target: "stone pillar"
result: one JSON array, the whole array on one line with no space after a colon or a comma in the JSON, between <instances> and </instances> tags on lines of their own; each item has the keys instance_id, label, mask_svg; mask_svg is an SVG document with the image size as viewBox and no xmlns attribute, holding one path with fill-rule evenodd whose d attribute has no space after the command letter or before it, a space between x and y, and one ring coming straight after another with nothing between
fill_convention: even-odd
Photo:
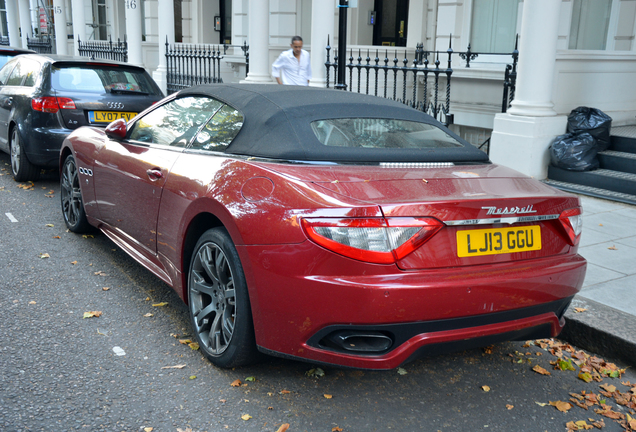
<instances>
[{"instance_id":1,"label":"stone pillar","mask_svg":"<svg viewBox=\"0 0 636 432\"><path fill-rule=\"evenodd\" d=\"M19 24L19 16L18 11L17 0L6 0L5 6L6 6L9 42L11 46L18 47L23 47L22 42L20 37Z\"/></svg>"},{"instance_id":2,"label":"stone pillar","mask_svg":"<svg viewBox=\"0 0 636 432\"><path fill-rule=\"evenodd\" d=\"M325 65L327 40L333 47L334 41L335 17L335 3L332 1L317 1L312 1L311 52L311 62L312 76L309 85L316 87L326 87L326 74ZM331 55L335 52L332 48Z\"/></svg>"},{"instance_id":3,"label":"stone pillar","mask_svg":"<svg viewBox=\"0 0 636 432\"><path fill-rule=\"evenodd\" d=\"M87 41L86 32L86 23L84 7L84 0L71 0L72 14L73 31L74 41L74 54L79 56L78 45L78 35L82 41Z\"/></svg>"},{"instance_id":4,"label":"stone pillar","mask_svg":"<svg viewBox=\"0 0 636 432\"><path fill-rule=\"evenodd\" d=\"M271 65L269 61L269 1L262 0L258 1L253 0L249 2L248 9L249 32L248 34L250 50L249 53L250 58L249 73L244 82L251 83L273 83L271 75Z\"/></svg>"},{"instance_id":5,"label":"stone pillar","mask_svg":"<svg viewBox=\"0 0 636 432\"><path fill-rule=\"evenodd\" d=\"M418 43L422 43L426 44L426 31L428 7L428 0L410 0L408 7L407 43L407 48L416 48Z\"/></svg>"},{"instance_id":6,"label":"stone pillar","mask_svg":"<svg viewBox=\"0 0 636 432\"><path fill-rule=\"evenodd\" d=\"M519 47L519 59L515 98L510 109L504 114L496 114L491 142L490 156L493 162L504 164L523 173L543 180L547 175L547 168L549 161L549 146L554 137L565 132L567 120L566 116L557 116L552 99L556 60L556 53L561 2L553 0L533 0L524 2Z\"/></svg>"},{"instance_id":7,"label":"stone pillar","mask_svg":"<svg viewBox=\"0 0 636 432\"><path fill-rule=\"evenodd\" d=\"M143 65L142 49L142 36L141 19L142 21L141 8L139 2L130 1L126 3L126 31L128 46L128 61L129 63L141 66Z\"/></svg>"},{"instance_id":8,"label":"stone pillar","mask_svg":"<svg viewBox=\"0 0 636 432\"><path fill-rule=\"evenodd\" d=\"M19 10L20 20L21 36L22 46L27 48L27 37L33 38L31 18L29 7L29 0L19 0ZM37 16L39 17L39 7Z\"/></svg>"},{"instance_id":9,"label":"stone pillar","mask_svg":"<svg viewBox=\"0 0 636 432\"><path fill-rule=\"evenodd\" d=\"M68 55L68 45L67 36L68 32L67 28L66 9L66 2L63 0L54 0L54 6L53 10L55 26L55 31L56 53L60 55Z\"/></svg>"},{"instance_id":10,"label":"stone pillar","mask_svg":"<svg viewBox=\"0 0 636 432\"><path fill-rule=\"evenodd\" d=\"M167 82L166 77L167 73L166 50L166 39L170 45L175 43L174 5L172 0L158 0L158 22L159 64L157 68L153 73L153 78L165 94L167 94Z\"/></svg>"}]
</instances>

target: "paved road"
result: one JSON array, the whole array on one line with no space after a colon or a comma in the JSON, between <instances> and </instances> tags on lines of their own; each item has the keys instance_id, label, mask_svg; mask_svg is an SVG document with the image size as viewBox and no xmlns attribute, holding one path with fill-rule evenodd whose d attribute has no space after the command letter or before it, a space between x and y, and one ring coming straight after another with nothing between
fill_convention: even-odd
<instances>
[{"instance_id":1,"label":"paved road","mask_svg":"<svg viewBox=\"0 0 636 432\"><path fill-rule=\"evenodd\" d=\"M59 208L59 189L56 173L51 172L26 191L8 175L8 156L0 153L0 431L140 431L152 427L154 431L226 431L276 431L284 423L290 424L290 431L388 431L458 431L477 430L500 431L561 431L569 421L604 418L594 412L575 407L565 414L545 402L569 399L568 392L599 391L599 382L586 383L576 378L576 372L552 370L553 355L538 347L523 348L521 342L499 344L490 353L478 350L421 360L404 366L403 376L397 370L376 372L324 368L325 376L319 378L306 375L313 365L272 358L257 366L233 370L219 370L177 339L190 337L187 309L174 292L102 236L84 237L67 232ZM629 388L620 381L636 383L636 373L628 369L621 379L604 378L603 383L612 384L625 393ZM606 418L604 431L624 430L614 421ZM539 375L531 370L537 364L552 372L550 376ZM82 319L86 311L102 311L101 317ZM623 414L631 411L612 402L613 410ZM247 385L232 388L231 383L238 379ZM183 369L167 369L163 367L186 364ZM119 356L112 350L118 346L126 355ZM151 306L166 301L167 307Z\"/></svg>"}]
</instances>

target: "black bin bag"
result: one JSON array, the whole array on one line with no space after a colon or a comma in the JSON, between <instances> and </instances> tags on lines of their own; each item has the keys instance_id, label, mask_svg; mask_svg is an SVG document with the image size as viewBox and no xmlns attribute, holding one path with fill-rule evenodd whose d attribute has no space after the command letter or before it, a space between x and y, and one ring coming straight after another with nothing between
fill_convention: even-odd
<instances>
[{"instance_id":1,"label":"black bin bag","mask_svg":"<svg viewBox=\"0 0 636 432\"><path fill-rule=\"evenodd\" d=\"M599 168L599 163L597 157L597 149L595 137L586 132L579 133L568 133L555 138L550 147L551 164L562 169L573 171L589 171Z\"/></svg>"},{"instance_id":2,"label":"black bin bag","mask_svg":"<svg viewBox=\"0 0 636 432\"><path fill-rule=\"evenodd\" d=\"M603 151L607 150L610 144L610 133L612 118L600 110L595 108L583 107L578 107L571 112L568 117L567 132L570 133L587 132L596 140L598 151Z\"/></svg>"}]
</instances>

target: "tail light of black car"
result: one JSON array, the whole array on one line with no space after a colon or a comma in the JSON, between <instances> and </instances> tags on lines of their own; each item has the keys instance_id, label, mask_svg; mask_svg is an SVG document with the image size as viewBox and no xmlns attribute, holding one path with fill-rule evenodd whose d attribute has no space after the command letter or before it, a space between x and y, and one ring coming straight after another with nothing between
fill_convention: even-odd
<instances>
[{"instance_id":1,"label":"tail light of black car","mask_svg":"<svg viewBox=\"0 0 636 432\"><path fill-rule=\"evenodd\" d=\"M331 251L350 258L371 263L386 264L394 263L403 258L424 244L445 225L438 220L428 217L397 217L393 218L308 218L302 219L301 224L308 238L319 245Z\"/></svg>"},{"instance_id":2,"label":"tail light of black car","mask_svg":"<svg viewBox=\"0 0 636 432\"><path fill-rule=\"evenodd\" d=\"M33 98L31 102L32 108L36 111L44 112L49 113L57 113L61 109L76 109L75 103L71 98L61 97L46 96L44 97Z\"/></svg>"}]
</instances>

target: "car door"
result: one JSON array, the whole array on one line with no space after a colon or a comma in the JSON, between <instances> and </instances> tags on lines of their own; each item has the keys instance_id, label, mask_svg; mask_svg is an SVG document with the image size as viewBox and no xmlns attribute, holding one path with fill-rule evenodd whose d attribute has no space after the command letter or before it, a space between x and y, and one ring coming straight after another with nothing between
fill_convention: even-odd
<instances>
[{"instance_id":1,"label":"car door","mask_svg":"<svg viewBox=\"0 0 636 432\"><path fill-rule=\"evenodd\" d=\"M9 79L19 59L14 59L3 66L0 70L0 148L8 152L9 151L8 142L8 123L11 112L13 102L12 95L15 90L15 85L9 85Z\"/></svg>"},{"instance_id":2,"label":"car door","mask_svg":"<svg viewBox=\"0 0 636 432\"><path fill-rule=\"evenodd\" d=\"M31 102L36 83L41 73L42 63L27 57L18 57L17 63L8 76L6 84L0 88L0 143L4 148L8 149L8 143L9 135L8 126L11 120L15 119L21 128L31 126L23 124L31 111Z\"/></svg>"},{"instance_id":3,"label":"car door","mask_svg":"<svg viewBox=\"0 0 636 432\"><path fill-rule=\"evenodd\" d=\"M222 104L206 97L190 96L172 100L154 109L135 121L129 129L125 140L120 141L109 139L97 156L94 167L96 201L101 219L121 234L125 234L124 239L143 253L156 254L156 225L162 190L171 168L195 134L216 111Z\"/></svg>"}]
</instances>

